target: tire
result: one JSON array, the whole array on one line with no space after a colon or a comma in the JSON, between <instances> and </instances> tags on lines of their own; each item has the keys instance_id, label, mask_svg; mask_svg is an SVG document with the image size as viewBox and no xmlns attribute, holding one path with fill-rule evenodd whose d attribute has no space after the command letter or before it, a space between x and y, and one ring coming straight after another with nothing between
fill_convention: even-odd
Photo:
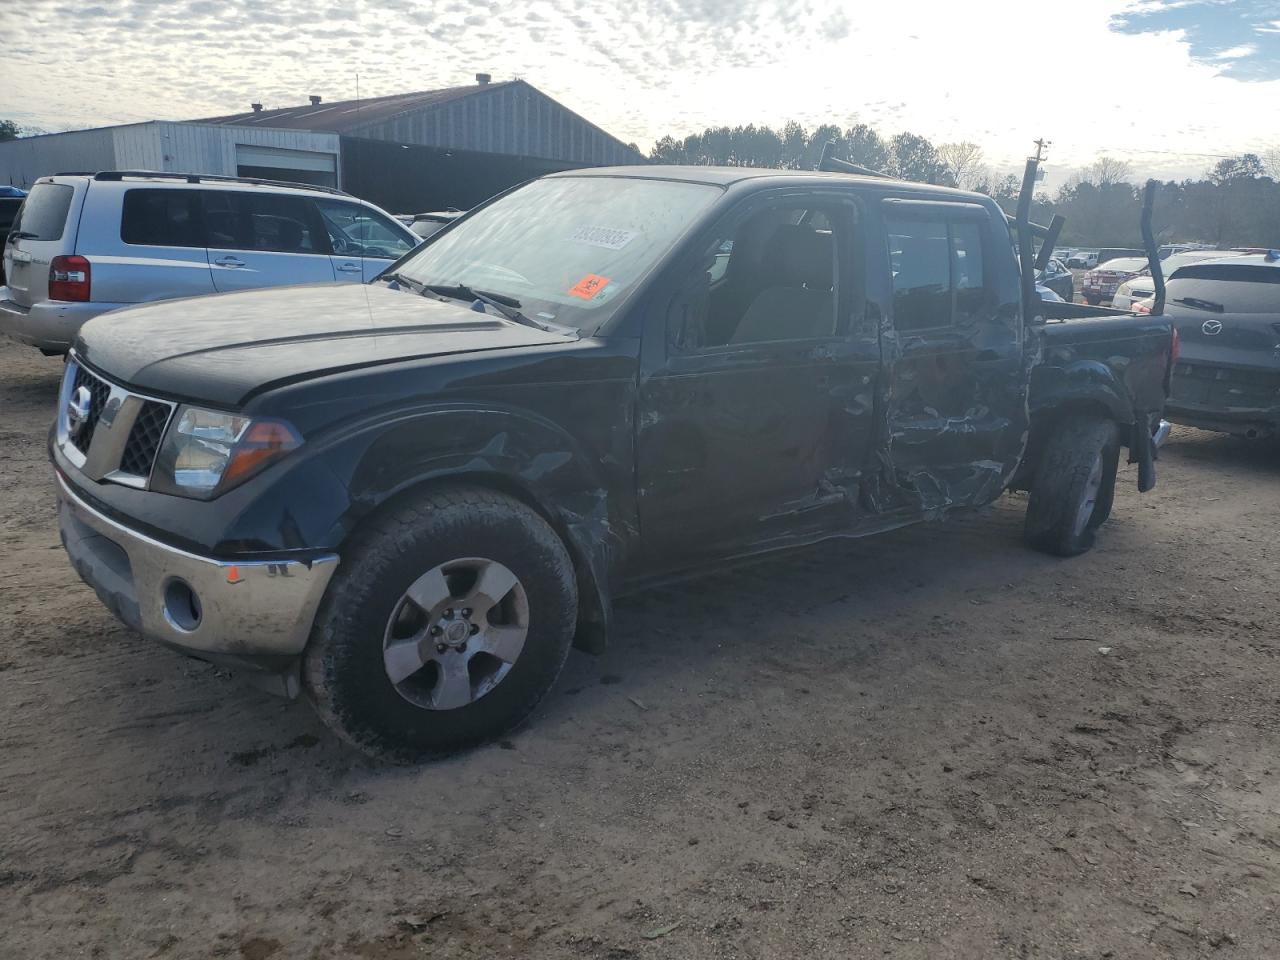
<instances>
[{"instance_id":1,"label":"tire","mask_svg":"<svg viewBox=\"0 0 1280 960\"><path fill-rule=\"evenodd\" d=\"M478 488L443 488L374 517L359 535L325 595L303 661L304 686L320 717L338 735L372 757L408 764L453 753L495 738L523 721L553 685L567 658L576 624L577 594L573 563L562 541L542 517L524 503L496 491ZM488 580L501 581L492 590L483 586ZM485 598L506 588L501 597Z\"/></svg>"},{"instance_id":2,"label":"tire","mask_svg":"<svg viewBox=\"0 0 1280 960\"><path fill-rule=\"evenodd\" d=\"M1119 454L1118 430L1112 421L1092 417L1071 417L1058 424L1052 436L1046 440L1034 472L1024 530L1025 539L1029 546L1043 552L1065 557L1080 555L1093 547L1097 530L1109 516L1113 505Z\"/></svg>"}]
</instances>

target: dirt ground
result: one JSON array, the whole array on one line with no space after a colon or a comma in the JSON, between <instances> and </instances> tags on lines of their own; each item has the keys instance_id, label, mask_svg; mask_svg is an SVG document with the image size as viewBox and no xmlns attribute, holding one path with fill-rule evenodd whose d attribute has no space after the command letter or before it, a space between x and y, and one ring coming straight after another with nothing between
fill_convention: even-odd
<instances>
[{"instance_id":1,"label":"dirt ground","mask_svg":"<svg viewBox=\"0 0 1280 960\"><path fill-rule=\"evenodd\" d=\"M58 544L51 477L43 449L61 364L12 345L0 345L0 956L7 958L679 958L1273 958L1280 955L1280 508L1280 449L1180 429L1166 449L1157 492L1139 497L1127 466L1113 517L1092 554L1066 562L1026 551L1019 541L1024 502L1008 496L984 515L826 546L620 602L613 648L601 659L576 653L549 699L511 740L420 769L378 767L338 744L301 703L278 701L225 672L152 646L117 625L73 574Z\"/></svg>"}]
</instances>

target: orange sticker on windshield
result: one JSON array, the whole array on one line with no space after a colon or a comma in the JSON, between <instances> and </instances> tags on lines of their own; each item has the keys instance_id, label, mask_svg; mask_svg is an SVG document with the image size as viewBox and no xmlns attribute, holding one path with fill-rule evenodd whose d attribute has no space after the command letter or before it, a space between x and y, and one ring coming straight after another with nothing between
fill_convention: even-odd
<instances>
[{"instance_id":1,"label":"orange sticker on windshield","mask_svg":"<svg viewBox=\"0 0 1280 960\"><path fill-rule=\"evenodd\" d=\"M567 291L573 296L588 300L593 298L601 292L610 282L609 278L596 275L587 275Z\"/></svg>"}]
</instances>

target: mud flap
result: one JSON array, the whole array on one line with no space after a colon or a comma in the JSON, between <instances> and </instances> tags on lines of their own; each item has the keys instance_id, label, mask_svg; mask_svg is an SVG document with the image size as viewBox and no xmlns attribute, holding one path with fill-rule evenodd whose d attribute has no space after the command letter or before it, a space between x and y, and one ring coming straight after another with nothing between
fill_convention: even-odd
<instances>
[{"instance_id":1,"label":"mud flap","mask_svg":"<svg viewBox=\"0 0 1280 960\"><path fill-rule=\"evenodd\" d=\"M1130 426L1130 446L1129 463L1138 463L1138 489L1142 494L1151 490L1156 486L1156 473L1155 460L1158 455L1154 436L1144 420L1139 419Z\"/></svg>"}]
</instances>

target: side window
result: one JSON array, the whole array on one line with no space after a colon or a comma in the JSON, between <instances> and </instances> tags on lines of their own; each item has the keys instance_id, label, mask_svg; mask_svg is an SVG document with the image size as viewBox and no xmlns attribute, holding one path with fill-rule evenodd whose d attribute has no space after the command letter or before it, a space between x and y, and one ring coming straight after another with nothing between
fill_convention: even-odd
<instances>
[{"instance_id":1,"label":"side window","mask_svg":"<svg viewBox=\"0 0 1280 960\"><path fill-rule=\"evenodd\" d=\"M690 352L728 345L811 339L834 335L836 328L838 293L837 249L844 249L846 219L829 203L803 204L792 201L730 217L704 238L668 314L668 343L675 352Z\"/></svg>"},{"instance_id":2,"label":"side window","mask_svg":"<svg viewBox=\"0 0 1280 960\"><path fill-rule=\"evenodd\" d=\"M895 327L901 332L950 325L950 255L947 225L944 221L904 219L886 221L888 234L890 263L893 277Z\"/></svg>"},{"instance_id":3,"label":"side window","mask_svg":"<svg viewBox=\"0 0 1280 960\"><path fill-rule=\"evenodd\" d=\"M203 209L207 246L213 248L246 249L248 244L243 231L237 193L230 191L201 191L200 195Z\"/></svg>"},{"instance_id":4,"label":"side window","mask_svg":"<svg viewBox=\"0 0 1280 960\"><path fill-rule=\"evenodd\" d=\"M126 244L175 247L202 247L206 245L200 225L199 193L192 190L131 189L124 193L121 226L121 238Z\"/></svg>"},{"instance_id":5,"label":"side window","mask_svg":"<svg viewBox=\"0 0 1280 960\"><path fill-rule=\"evenodd\" d=\"M320 211L334 254L348 256L361 256L390 259L398 258L410 249L413 244L388 219L377 212L357 204L334 200L320 199L315 202Z\"/></svg>"},{"instance_id":6,"label":"side window","mask_svg":"<svg viewBox=\"0 0 1280 960\"><path fill-rule=\"evenodd\" d=\"M327 254L328 250L312 228L313 218L308 199L302 197L263 193L245 193L237 195L243 205L246 234L246 250L314 254L323 253Z\"/></svg>"},{"instance_id":7,"label":"side window","mask_svg":"<svg viewBox=\"0 0 1280 960\"><path fill-rule=\"evenodd\" d=\"M954 323L964 324L975 318L981 309L985 299L982 225L972 221L957 221L949 224L952 256L952 284L954 291Z\"/></svg>"},{"instance_id":8,"label":"side window","mask_svg":"<svg viewBox=\"0 0 1280 960\"><path fill-rule=\"evenodd\" d=\"M889 258L893 279L895 328L901 332L945 327L969 322L977 315L986 299L983 225L975 220L886 219Z\"/></svg>"}]
</instances>

